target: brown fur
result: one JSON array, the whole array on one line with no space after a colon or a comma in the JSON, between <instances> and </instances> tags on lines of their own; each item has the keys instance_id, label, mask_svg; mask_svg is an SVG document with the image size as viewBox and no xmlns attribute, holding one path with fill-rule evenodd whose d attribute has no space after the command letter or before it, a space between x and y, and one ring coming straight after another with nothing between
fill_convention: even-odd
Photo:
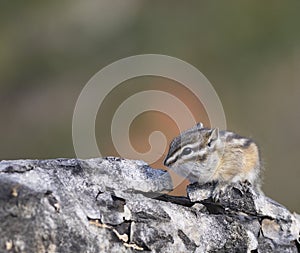
<instances>
[{"instance_id":1,"label":"brown fur","mask_svg":"<svg viewBox=\"0 0 300 253\"><path fill-rule=\"evenodd\" d=\"M259 155L257 146L253 143L252 142L248 148L244 150L244 162L243 171L247 173L249 172L258 166L259 159Z\"/></svg>"},{"instance_id":2,"label":"brown fur","mask_svg":"<svg viewBox=\"0 0 300 253\"><path fill-rule=\"evenodd\" d=\"M246 146L237 146L228 142L225 147L223 152L221 152L221 156L220 161L218 165L212 178L213 180L224 181L231 181L235 178L241 181L247 180L254 184L252 177L255 178L259 171L254 171L259 169L259 154L258 149L255 143L252 141L250 145L248 142Z\"/></svg>"}]
</instances>

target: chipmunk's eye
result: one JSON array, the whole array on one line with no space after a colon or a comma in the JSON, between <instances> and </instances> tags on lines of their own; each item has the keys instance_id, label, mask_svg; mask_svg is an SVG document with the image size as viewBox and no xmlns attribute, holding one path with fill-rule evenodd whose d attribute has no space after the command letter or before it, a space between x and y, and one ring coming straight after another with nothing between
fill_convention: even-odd
<instances>
[{"instance_id":1,"label":"chipmunk's eye","mask_svg":"<svg viewBox=\"0 0 300 253\"><path fill-rule=\"evenodd\" d=\"M188 147L186 148L184 148L182 152L182 155L190 155L188 154L192 153L192 149Z\"/></svg>"}]
</instances>

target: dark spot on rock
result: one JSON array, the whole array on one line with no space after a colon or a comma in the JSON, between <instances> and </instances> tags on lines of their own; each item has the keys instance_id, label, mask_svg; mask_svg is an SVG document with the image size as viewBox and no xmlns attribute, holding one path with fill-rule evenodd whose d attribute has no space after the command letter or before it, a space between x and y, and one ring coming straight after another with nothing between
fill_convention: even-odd
<instances>
[{"instance_id":1,"label":"dark spot on rock","mask_svg":"<svg viewBox=\"0 0 300 253\"><path fill-rule=\"evenodd\" d=\"M119 234L127 234L130 242L131 222L132 221L124 221L124 222L118 225L114 226L113 227L117 230Z\"/></svg>"},{"instance_id":2,"label":"dark spot on rock","mask_svg":"<svg viewBox=\"0 0 300 253\"><path fill-rule=\"evenodd\" d=\"M177 233L180 238L183 242L186 248L189 252L194 252L197 247L197 246L194 241L190 240L186 234L181 230L178 230L178 233Z\"/></svg>"},{"instance_id":3,"label":"dark spot on rock","mask_svg":"<svg viewBox=\"0 0 300 253\"><path fill-rule=\"evenodd\" d=\"M45 192L45 196L47 196L53 193L52 192L51 190L48 190Z\"/></svg>"},{"instance_id":4,"label":"dark spot on rock","mask_svg":"<svg viewBox=\"0 0 300 253\"><path fill-rule=\"evenodd\" d=\"M187 197L181 196L173 196L165 194L159 194L156 196L152 198L162 201L174 203L176 204L185 206L190 207L194 205L194 203L190 201Z\"/></svg>"},{"instance_id":5,"label":"dark spot on rock","mask_svg":"<svg viewBox=\"0 0 300 253\"><path fill-rule=\"evenodd\" d=\"M48 200L50 205L53 207L54 207L55 210L59 212L59 203L56 197L54 196L52 191L48 190L47 190L45 194L45 196Z\"/></svg>"},{"instance_id":6,"label":"dark spot on rock","mask_svg":"<svg viewBox=\"0 0 300 253\"><path fill-rule=\"evenodd\" d=\"M98 192L95 199L97 200L99 196L100 195L104 193L104 191L98 191Z\"/></svg>"},{"instance_id":7,"label":"dark spot on rock","mask_svg":"<svg viewBox=\"0 0 300 253\"><path fill-rule=\"evenodd\" d=\"M156 212L154 210L144 211L137 212L134 214L135 218L139 221L143 221L152 220L164 222L169 221L171 220L170 216L164 211L162 209Z\"/></svg>"},{"instance_id":8,"label":"dark spot on rock","mask_svg":"<svg viewBox=\"0 0 300 253\"><path fill-rule=\"evenodd\" d=\"M110 162L121 162L123 159L119 157L105 157L104 159Z\"/></svg>"},{"instance_id":9,"label":"dark spot on rock","mask_svg":"<svg viewBox=\"0 0 300 253\"><path fill-rule=\"evenodd\" d=\"M118 211L119 212L124 212L124 206L126 203L125 199L112 195L111 195L113 202L114 209Z\"/></svg>"},{"instance_id":10,"label":"dark spot on rock","mask_svg":"<svg viewBox=\"0 0 300 253\"><path fill-rule=\"evenodd\" d=\"M223 206L212 201L212 199L208 199L208 200L201 201L201 205L202 204L206 207L207 211L211 214L225 214L225 212L226 212L224 207Z\"/></svg>"},{"instance_id":11,"label":"dark spot on rock","mask_svg":"<svg viewBox=\"0 0 300 253\"><path fill-rule=\"evenodd\" d=\"M300 252L300 233L298 238L299 239L295 241L295 242L298 252Z\"/></svg>"}]
</instances>

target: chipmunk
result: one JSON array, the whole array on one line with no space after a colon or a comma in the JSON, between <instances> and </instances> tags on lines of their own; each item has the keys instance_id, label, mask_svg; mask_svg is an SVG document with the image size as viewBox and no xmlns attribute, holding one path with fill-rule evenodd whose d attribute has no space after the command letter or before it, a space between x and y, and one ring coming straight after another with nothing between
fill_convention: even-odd
<instances>
[{"instance_id":1,"label":"chipmunk","mask_svg":"<svg viewBox=\"0 0 300 253\"><path fill-rule=\"evenodd\" d=\"M168 153L164 162L164 165L169 167L178 174L187 178L192 183L197 182L200 184L211 182L218 182L217 190L223 191L229 184L247 181L256 189L260 191L260 156L258 146L250 139L242 137L232 132L226 131L220 131L216 128L214 129L204 128L202 123L198 123L196 126L182 133L171 142ZM218 192L214 195L218 196Z\"/></svg>"}]
</instances>

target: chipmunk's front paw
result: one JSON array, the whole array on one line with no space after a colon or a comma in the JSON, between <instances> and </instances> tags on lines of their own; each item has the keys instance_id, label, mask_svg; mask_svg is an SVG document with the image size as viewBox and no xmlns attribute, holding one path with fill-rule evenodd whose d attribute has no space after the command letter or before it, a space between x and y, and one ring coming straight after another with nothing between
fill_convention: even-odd
<instances>
[{"instance_id":1,"label":"chipmunk's front paw","mask_svg":"<svg viewBox=\"0 0 300 253\"><path fill-rule=\"evenodd\" d=\"M220 202L220 200L227 192L232 190L232 185L230 185L222 183L218 183L215 187L212 193L212 198L214 202Z\"/></svg>"}]
</instances>

